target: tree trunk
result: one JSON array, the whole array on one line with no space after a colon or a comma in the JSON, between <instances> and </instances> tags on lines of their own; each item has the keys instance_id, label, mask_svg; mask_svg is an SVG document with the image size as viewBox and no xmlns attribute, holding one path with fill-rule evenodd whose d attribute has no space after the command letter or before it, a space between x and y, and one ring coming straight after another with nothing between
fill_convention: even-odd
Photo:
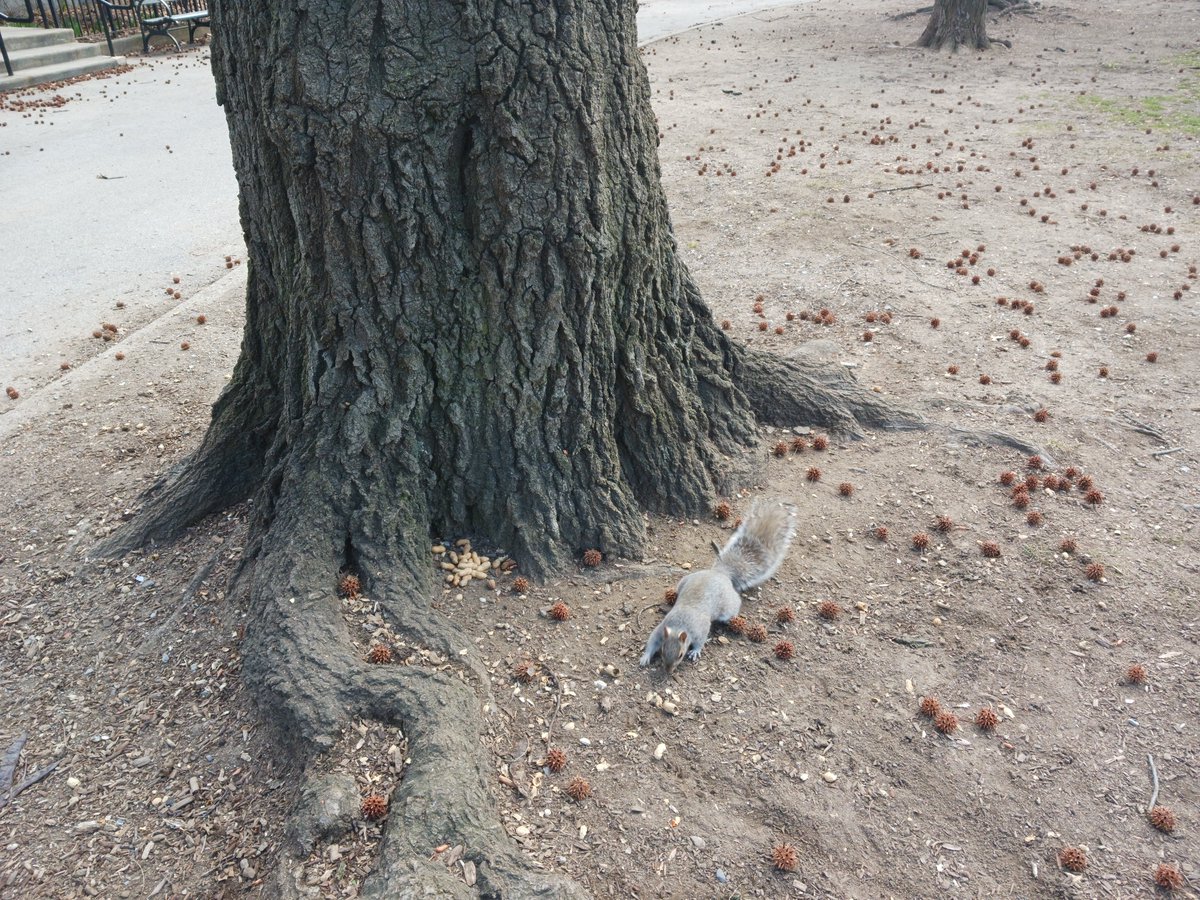
<instances>
[{"instance_id":1,"label":"tree trunk","mask_svg":"<svg viewBox=\"0 0 1200 900\"><path fill-rule=\"evenodd\" d=\"M635 4L622 0L541 3L432 0L309 1L299 5L213 1L213 65L230 129L250 265L242 356L200 449L148 496L141 516L106 549L112 552L171 535L207 513L251 495L256 508L241 581L257 611L244 648L246 673L293 746L302 754L327 745L350 714L394 719L414 736L413 765L398 791L372 892L388 896L446 887L428 865L408 864L438 842L464 843L484 890L525 897L576 890L553 876L530 876L494 820L488 773L459 681L366 666L351 656L334 589L338 570L353 568L405 638L455 657L448 628L429 608L435 585L429 549L431 531L506 549L534 576L559 570L585 547L628 558L642 555L643 509L689 515L710 506L723 457L755 444L756 415L835 427L919 424L858 387L843 373L815 373L737 348L715 324L676 253L660 177L647 78L636 48Z\"/></svg>"},{"instance_id":2,"label":"tree trunk","mask_svg":"<svg viewBox=\"0 0 1200 900\"><path fill-rule=\"evenodd\" d=\"M953 53L961 46L980 50L989 49L990 43L986 33L986 13L989 0L936 0L928 25L917 42L918 46L937 50L947 45Z\"/></svg>"}]
</instances>

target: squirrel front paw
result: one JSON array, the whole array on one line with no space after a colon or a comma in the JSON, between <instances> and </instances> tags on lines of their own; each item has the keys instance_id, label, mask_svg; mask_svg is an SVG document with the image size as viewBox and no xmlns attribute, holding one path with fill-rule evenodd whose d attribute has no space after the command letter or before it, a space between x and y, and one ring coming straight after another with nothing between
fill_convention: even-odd
<instances>
[{"instance_id":1,"label":"squirrel front paw","mask_svg":"<svg viewBox=\"0 0 1200 900\"><path fill-rule=\"evenodd\" d=\"M650 665L653 655L651 652L647 651L642 656L639 661L639 667L645 667Z\"/></svg>"},{"instance_id":2,"label":"squirrel front paw","mask_svg":"<svg viewBox=\"0 0 1200 900\"><path fill-rule=\"evenodd\" d=\"M688 652L687 658L692 661L696 661L700 657L702 648L697 647Z\"/></svg>"}]
</instances>

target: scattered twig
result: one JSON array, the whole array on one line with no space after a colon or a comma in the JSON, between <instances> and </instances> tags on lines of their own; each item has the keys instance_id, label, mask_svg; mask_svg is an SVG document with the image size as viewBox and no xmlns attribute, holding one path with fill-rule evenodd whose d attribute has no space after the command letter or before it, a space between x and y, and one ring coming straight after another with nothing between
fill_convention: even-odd
<instances>
[{"instance_id":1,"label":"scattered twig","mask_svg":"<svg viewBox=\"0 0 1200 900\"><path fill-rule=\"evenodd\" d=\"M1137 420L1130 418L1126 418L1118 422L1136 432L1155 438L1165 444L1170 443L1166 436L1156 429L1151 426Z\"/></svg>"},{"instance_id":2,"label":"scattered twig","mask_svg":"<svg viewBox=\"0 0 1200 900\"><path fill-rule=\"evenodd\" d=\"M919 649L933 646L933 642L922 638L916 638L901 636L894 636L890 639L894 642L910 648Z\"/></svg>"},{"instance_id":3,"label":"scattered twig","mask_svg":"<svg viewBox=\"0 0 1200 900\"><path fill-rule=\"evenodd\" d=\"M1153 786L1152 793L1146 810L1147 814L1155 807L1159 791L1159 780L1154 760L1152 754L1147 755Z\"/></svg>"},{"instance_id":4,"label":"scattered twig","mask_svg":"<svg viewBox=\"0 0 1200 900\"><path fill-rule=\"evenodd\" d=\"M0 796L6 795L13 782L16 768L20 754L27 740L27 735L22 733L6 751L0 762Z\"/></svg>"},{"instance_id":5,"label":"scattered twig","mask_svg":"<svg viewBox=\"0 0 1200 900\"><path fill-rule=\"evenodd\" d=\"M55 761L28 776L21 782L11 789L6 796L0 797L0 809L13 800L26 789L42 780L54 771L62 760Z\"/></svg>"},{"instance_id":6,"label":"scattered twig","mask_svg":"<svg viewBox=\"0 0 1200 900\"><path fill-rule=\"evenodd\" d=\"M1188 449L1184 445L1152 452L1152 456L1156 457L1160 457Z\"/></svg>"},{"instance_id":7,"label":"scattered twig","mask_svg":"<svg viewBox=\"0 0 1200 900\"><path fill-rule=\"evenodd\" d=\"M876 189L871 192L875 193L885 193L910 190L934 186L933 183L924 183L888 189Z\"/></svg>"}]
</instances>

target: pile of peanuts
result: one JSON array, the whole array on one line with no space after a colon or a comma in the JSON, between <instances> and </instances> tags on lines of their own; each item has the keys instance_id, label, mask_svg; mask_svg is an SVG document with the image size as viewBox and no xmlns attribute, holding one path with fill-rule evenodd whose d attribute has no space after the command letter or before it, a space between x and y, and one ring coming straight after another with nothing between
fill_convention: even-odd
<instances>
[{"instance_id":1,"label":"pile of peanuts","mask_svg":"<svg viewBox=\"0 0 1200 900\"><path fill-rule=\"evenodd\" d=\"M496 589L494 574L511 570L513 562L505 557L499 557L494 560L473 551L469 539L460 539L454 543L454 550L442 544L433 545L431 551L438 560L438 564L445 573L445 583L458 587L466 587L473 580L485 580L489 589Z\"/></svg>"}]
</instances>

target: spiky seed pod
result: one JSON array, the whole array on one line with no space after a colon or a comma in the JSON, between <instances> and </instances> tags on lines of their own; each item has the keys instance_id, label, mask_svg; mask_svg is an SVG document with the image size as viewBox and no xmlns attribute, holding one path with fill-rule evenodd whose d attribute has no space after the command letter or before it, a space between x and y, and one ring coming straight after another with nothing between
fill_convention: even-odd
<instances>
[{"instance_id":1,"label":"spiky seed pod","mask_svg":"<svg viewBox=\"0 0 1200 900\"><path fill-rule=\"evenodd\" d=\"M1128 667L1126 674L1126 678L1130 683L1140 685L1146 683L1149 674L1143 665L1134 663Z\"/></svg>"},{"instance_id":2,"label":"spiky seed pod","mask_svg":"<svg viewBox=\"0 0 1200 900\"><path fill-rule=\"evenodd\" d=\"M798 865L798 853L795 847L788 843L783 843L772 848L772 864L777 870L787 872L794 872Z\"/></svg>"},{"instance_id":3,"label":"spiky seed pod","mask_svg":"<svg viewBox=\"0 0 1200 900\"><path fill-rule=\"evenodd\" d=\"M1178 868L1172 864L1160 863L1155 870L1154 876L1155 884L1166 891L1175 891L1184 887L1184 877Z\"/></svg>"},{"instance_id":4,"label":"spiky seed pod","mask_svg":"<svg viewBox=\"0 0 1200 900\"><path fill-rule=\"evenodd\" d=\"M1035 470L1040 470L1044 464L1042 458L1036 454L1029 457L1026 462L1027 469Z\"/></svg>"},{"instance_id":5,"label":"spiky seed pod","mask_svg":"<svg viewBox=\"0 0 1200 900\"><path fill-rule=\"evenodd\" d=\"M1000 474L999 479L1000 483L1005 486L1009 486L1013 485L1017 477L1015 472L1009 471L1005 471Z\"/></svg>"},{"instance_id":6,"label":"spiky seed pod","mask_svg":"<svg viewBox=\"0 0 1200 900\"><path fill-rule=\"evenodd\" d=\"M536 675L537 669L536 665L531 659L525 659L518 662L514 667L513 674L517 681L526 684L532 682Z\"/></svg>"},{"instance_id":7,"label":"spiky seed pod","mask_svg":"<svg viewBox=\"0 0 1200 900\"><path fill-rule=\"evenodd\" d=\"M745 633L749 640L756 643L760 643L766 640L767 634L767 630L765 626L760 623L756 623L747 627Z\"/></svg>"},{"instance_id":8,"label":"spiky seed pod","mask_svg":"<svg viewBox=\"0 0 1200 900\"><path fill-rule=\"evenodd\" d=\"M774 655L779 659L785 661L790 660L794 654L794 646L791 641L784 640L777 643L773 649Z\"/></svg>"},{"instance_id":9,"label":"spiky seed pod","mask_svg":"<svg viewBox=\"0 0 1200 900\"><path fill-rule=\"evenodd\" d=\"M584 551L582 559L584 566L589 567L595 567L599 566L602 560L602 553L597 549L592 548Z\"/></svg>"},{"instance_id":10,"label":"spiky seed pod","mask_svg":"<svg viewBox=\"0 0 1200 900\"><path fill-rule=\"evenodd\" d=\"M981 549L982 555L986 558L998 558L1002 555L1000 547L997 542L991 541L986 541L981 544Z\"/></svg>"},{"instance_id":11,"label":"spiky seed pod","mask_svg":"<svg viewBox=\"0 0 1200 900\"><path fill-rule=\"evenodd\" d=\"M846 497L851 497L855 490L853 484L848 482L844 482L839 484L838 490L840 495Z\"/></svg>"},{"instance_id":12,"label":"spiky seed pod","mask_svg":"<svg viewBox=\"0 0 1200 900\"><path fill-rule=\"evenodd\" d=\"M1024 482L1025 491L1032 491L1037 489L1040 483L1039 477L1033 474L1026 475Z\"/></svg>"},{"instance_id":13,"label":"spiky seed pod","mask_svg":"<svg viewBox=\"0 0 1200 900\"><path fill-rule=\"evenodd\" d=\"M1104 500L1104 496L1102 492L1094 488L1087 491L1085 495L1085 502L1094 506L1102 504Z\"/></svg>"},{"instance_id":14,"label":"spiky seed pod","mask_svg":"<svg viewBox=\"0 0 1200 900\"><path fill-rule=\"evenodd\" d=\"M566 621L570 616L570 609L564 602L558 601L550 608L549 613L550 617L557 621Z\"/></svg>"},{"instance_id":15,"label":"spiky seed pod","mask_svg":"<svg viewBox=\"0 0 1200 900\"><path fill-rule=\"evenodd\" d=\"M339 593L344 597L351 599L357 598L361 592L361 582L357 575L350 573L346 573L340 577L338 585Z\"/></svg>"},{"instance_id":16,"label":"spiky seed pod","mask_svg":"<svg viewBox=\"0 0 1200 900\"><path fill-rule=\"evenodd\" d=\"M936 518L935 527L938 532L945 534L953 530L954 526L953 520L948 515L941 515Z\"/></svg>"},{"instance_id":17,"label":"spiky seed pod","mask_svg":"<svg viewBox=\"0 0 1200 900\"><path fill-rule=\"evenodd\" d=\"M1023 488L1012 493L1013 505L1019 509L1025 509L1030 503L1030 499L1027 490Z\"/></svg>"},{"instance_id":18,"label":"spiky seed pod","mask_svg":"<svg viewBox=\"0 0 1200 900\"><path fill-rule=\"evenodd\" d=\"M664 594L664 600L670 605L674 605L678 598L678 592L674 587L665 589Z\"/></svg>"},{"instance_id":19,"label":"spiky seed pod","mask_svg":"<svg viewBox=\"0 0 1200 900\"><path fill-rule=\"evenodd\" d=\"M803 453L808 447L808 443L804 438L797 436L791 440L790 446L793 453Z\"/></svg>"},{"instance_id":20,"label":"spiky seed pod","mask_svg":"<svg viewBox=\"0 0 1200 900\"><path fill-rule=\"evenodd\" d=\"M1075 539L1070 537L1066 537L1061 540L1059 546L1060 552L1071 554L1077 550L1077 543Z\"/></svg>"},{"instance_id":21,"label":"spiky seed pod","mask_svg":"<svg viewBox=\"0 0 1200 900\"><path fill-rule=\"evenodd\" d=\"M1034 420L1040 423L1044 423L1050 418L1050 414L1048 410L1044 408L1039 408L1033 415Z\"/></svg>"},{"instance_id":22,"label":"spiky seed pod","mask_svg":"<svg viewBox=\"0 0 1200 900\"><path fill-rule=\"evenodd\" d=\"M776 621L781 624L787 624L793 622L795 618L795 614L794 609L790 606L783 606L778 609L776 613Z\"/></svg>"},{"instance_id":23,"label":"spiky seed pod","mask_svg":"<svg viewBox=\"0 0 1200 900\"><path fill-rule=\"evenodd\" d=\"M824 451L828 448L829 442L828 437L822 433L814 437L812 444L814 450L820 451Z\"/></svg>"},{"instance_id":24,"label":"spiky seed pod","mask_svg":"<svg viewBox=\"0 0 1200 900\"><path fill-rule=\"evenodd\" d=\"M919 532L914 534L911 540L913 548L919 551L923 551L929 547L930 543L930 539L929 535L923 532Z\"/></svg>"},{"instance_id":25,"label":"spiky seed pod","mask_svg":"<svg viewBox=\"0 0 1200 900\"><path fill-rule=\"evenodd\" d=\"M379 794L370 794L361 801L361 812L363 817L370 820L377 820L382 818L387 814L388 808L388 802L387 798Z\"/></svg>"},{"instance_id":26,"label":"spiky seed pod","mask_svg":"<svg viewBox=\"0 0 1200 900\"><path fill-rule=\"evenodd\" d=\"M787 442L781 441L774 445L772 452L777 457L781 457L786 456L789 450L789 446Z\"/></svg>"},{"instance_id":27,"label":"spiky seed pod","mask_svg":"<svg viewBox=\"0 0 1200 900\"><path fill-rule=\"evenodd\" d=\"M888 538L888 530L886 526L877 526L874 530L874 534L877 540L882 542L886 542Z\"/></svg>"},{"instance_id":28,"label":"spiky seed pod","mask_svg":"<svg viewBox=\"0 0 1200 900\"><path fill-rule=\"evenodd\" d=\"M515 593L522 594L528 592L530 585L528 579L523 576L517 576L512 583L512 588Z\"/></svg>"},{"instance_id":29,"label":"spiky seed pod","mask_svg":"<svg viewBox=\"0 0 1200 900\"><path fill-rule=\"evenodd\" d=\"M385 644L373 644L368 653L368 661L373 664L383 664L390 663L393 658L392 650Z\"/></svg>"},{"instance_id":30,"label":"spiky seed pod","mask_svg":"<svg viewBox=\"0 0 1200 900\"><path fill-rule=\"evenodd\" d=\"M953 713L947 710L941 710L934 718L934 727L940 732L947 735L952 734L958 730L959 724L957 716Z\"/></svg>"},{"instance_id":31,"label":"spiky seed pod","mask_svg":"<svg viewBox=\"0 0 1200 900\"><path fill-rule=\"evenodd\" d=\"M1049 490L1059 490L1061 483L1061 481L1057 475L1051 474L1047 474L1043 480L1043 486Z\"/></svg>"},{"instance_id":32,"label":"spiky seed pod","mask_svg":"<svg viewBox=\"0 0 1200 900\"><path fill-rule=\"evenodd\" d=\"M817 467L810 467L806 473L806 479L810 482L818 482L821 478L821 470Z\"/></svg>"},{"instance_id":33,"label":"spiky seed pod","mask_svg":"<svg viewBox=\"0 0 1200 900\"><path fill-rule=\"evenodd\" d=\"M737 615L729 619L726 624L727 628L734 634L744 634L748 626L747 620L743 616Z\"/></svg>"},{"instance_id":34,"label":"spiky seed pod","mask_svg":"<svg viewBox=\"0 0 1200 900\"><path fill-rule=\"evenodd\" d=\"M566 752L560 748L554 747L548 750L546 758L546 764L550 771L554 773L560 772L566 767L568 760Z\"/></svg>"},{"instance_id":35,"label":"spiky seed pod","mask_svg":"<svg viewBox=\"0 0 1200 900\"><path fill-rule=\"evenodd\" d=\"M1040 526L1043 521L1043 516L1041 512L1037 510L1032 510L1027 513L1026 520L1028 525L1035 527Z\"/></svg>"},{"instance_id":36,"label":"spiky seed pod","mask_svg":"<svg viewBox=\"0 0 1200 900\"><path fill-rule=\"evenodd\" d=\"M975 724L982 730L986 732L992 731L999 723L1000 719L997 713L989 707L984 707L978 711L975 717Z\"/></svg>"},{"instance_id":37,"label":"spiky seed pod","mask_svg":"<svg viewBox=\"0 0 1200 900\"><path fill-rule=\"evenodd\" d=\"M1077 486L1080 491L1085 492L1093 488L1094 484L1094 481L1092 477L1087 475L1078 476L1077 482Z\"/></svg>"},{"instance_id":38,"label":"spiky seed pod","mask_svg":"<svg viewBox=\"0 0 1200 900\"><path fill-rule=\"evenodd\" d=\"M1065 847L1058 852L1058 861L1061 866L1071 872L1078 873L1082 872L1087 868L1087 862L1086 855L1082 848L1076 847Z\"/></svg>"},{"instance_id":39,"label":"spiky seed pod","mask_svg":"<svg viewBox=\"0 0 1200 900\"><path fill-rule=\"evenodd\" d=\"M576 776L571 779L566 788L566 792L574 801L581 801L588 798L591 793L591 787L588 781L580 776Z\"/></svg>"},{"instance_id":40,"label":"spiky seed pod","mask_svg":"<svg viewBox=\"0 0 1200 900\"><path fill-rule=\"evenodd\" d=\"M721 521L725 521L729 519L732 513L732 509L729 503L725 501L721 501L713 508L713 514L715 518Z\"/></svg>"},{"instance_id":41,"label":"spiky seed pod","mask_svg":"<svg viewBox=\"0 0 1200 900\"><path fill-rule=\"evenodd\" d=\"M1085 570L1086 577L1091 581L1098 582L1104 579L1105 575L1105 567L1100 562L1093 562L1088 564Z\"/></svg>"},{"instance_id":42,"label":"spiky seed pod","mask_svg":"<svg viewBox=\"0 0 1200 900\"><path fill-rule=\"evenodd\" d=\"M841 615L841 607L835 602L831 600L825 600L818 606L818 614L823 618L830 621L836 620Z\"/></svg>"},{"instance_id":43,"label":"spiky seed pod","mask_svg":"<svg viewBox=\"0 0 1200 900\"><path fill-rule=\"evenodd\" d=\"M1081 475L1080 470L1074 466L1069 466L1063 473L1064 477L1069 480L1075 480Z\"/></svg>"},{"instance_id":44,"label":"spiky seed pod","mask_svg":"<svg viewBox=\"0 0 1200 900\"><path fill-rule=\"evenodd\" d=\"M941 710L940 703L935 696L924 696L920 702L920 713L930 718L934 718Z\"/></svg>"},{"instance_id":45,"label":"spiky seed pod","mask_svg":"<svg viewBox=\"0 0 1200 900\"><path fill-rule=\"evenodd\" d=\"M1149 811L1148 818L1152 826L1158 830L1167 833L1173 833L1177 823L1176 818L1172 810L1164 806L1156 805Z\"/></svg>"}]
</instances>

